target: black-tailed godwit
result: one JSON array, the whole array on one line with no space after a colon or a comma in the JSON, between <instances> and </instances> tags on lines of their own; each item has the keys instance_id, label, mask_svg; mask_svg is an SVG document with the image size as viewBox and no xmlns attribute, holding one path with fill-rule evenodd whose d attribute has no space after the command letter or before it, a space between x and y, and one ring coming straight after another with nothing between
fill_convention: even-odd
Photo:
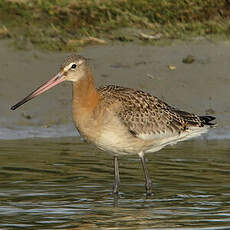
<instances>
[{"instance_id":1,"label":"black-tailed godwit","mask_svg":"<svg viewBox=\"0 0 230 230\"><path fill-rule=\"evenodd\" d=\"M65 80L73 82L73 96L72 109L75 125L81 136L101 149L114 155L114 181L113 192L118 194L120 181L119 176L118 155L138 154L141 160L145 176L145 180L146 192L148 195L152 193L152 186L144 155L145 153L158 151L164 147L199 135L206 132L210 126L214 126L211 122L216 117L208 116L201 116L176 109L170 106L156 97L142 91L118 86L110 85L96 89L94 83L94 77L88 62L86 58L78 55L72 55L65 60L60 69L59 73L52 78L15 105L10 108L14 110L26 102Z\"/></svg>"}]
</instances>

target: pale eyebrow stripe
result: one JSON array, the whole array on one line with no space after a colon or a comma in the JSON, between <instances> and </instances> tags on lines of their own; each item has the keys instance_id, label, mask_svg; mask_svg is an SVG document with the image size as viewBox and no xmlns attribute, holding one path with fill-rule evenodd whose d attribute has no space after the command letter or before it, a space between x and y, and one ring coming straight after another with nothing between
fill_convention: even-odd
<instances>
[{"instance_id":1,"label":"pale eyebrow stripe","mask_svg":"<svg viewBox=\"0 0 230 230\"><path fill-rule=\"evenodd\" d=\"M68 66L67 65L64 69L65 72L69 70L70 68L71 70L71 67L73 64L80 65L83 63L83 60L79 60L76 64L76 62L71 62Z\"/></svg>"},{"instance_id":2,"label":"pale eyebrow stripe","mask_svg":"<svg viewBox=\"0 0 230 230\"><path fill-rule=\"evenodd\" d=\"M73 64L76 64L73 62L69 64L69 65L64 68L64 70L65 72L69 70Z\"/></svg>"}]
</instances>

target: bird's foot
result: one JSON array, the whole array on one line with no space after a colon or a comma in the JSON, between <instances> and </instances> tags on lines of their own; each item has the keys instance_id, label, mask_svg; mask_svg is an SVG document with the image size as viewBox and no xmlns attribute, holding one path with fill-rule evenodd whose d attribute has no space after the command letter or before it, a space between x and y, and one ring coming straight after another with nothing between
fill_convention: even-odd
<instances>
[{"instance_id":1,"label":"bird's foot","mask_svg":"<svg viewBox=\"0 0 230 230\"><path fill-rule=\"evenodd\" d=\"M118 194L119 192L119 184L114 184L113 187L113 194Z\"/></svg>"}]
</instances>

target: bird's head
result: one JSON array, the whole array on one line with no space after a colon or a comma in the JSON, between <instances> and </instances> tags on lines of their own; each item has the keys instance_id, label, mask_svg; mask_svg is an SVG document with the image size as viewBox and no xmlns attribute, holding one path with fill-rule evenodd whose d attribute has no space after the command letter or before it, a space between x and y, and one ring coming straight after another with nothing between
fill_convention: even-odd
<instances>
[{"instance_id":1,"label":"bird's head","mask_svg":"<svg viewBox=\"0 0 230 230\"><path fill-rule=\"evenodd\" d=\"M86 76L88 71L89 71L89 67L88 60L85 58L81 56L77 55L73 55L66 58L66 59L61 66L60 71L57 75L60 75L60 78L62 78L65 80L75 82L80 80Z\"/></svg>"},{"instance_id":2,"label":"bird's head","mask_svg":"<svg viewBox=\"0 0 230 230\"><path fill-rule=\"evenodd\" d=\"M37 96L48 90L58 84L59 84L64 81L69 81L76 82L80 80L85 77L90 70L89 66L88 61L87 59L81 56L77 55L74 55L67 57L63 63L60 68L60 71L53 77L45 83L36 89L30 94L26 97L10 108L13 110L17 109L19 107L28 101Z\"/></svg>"}]
</instances>

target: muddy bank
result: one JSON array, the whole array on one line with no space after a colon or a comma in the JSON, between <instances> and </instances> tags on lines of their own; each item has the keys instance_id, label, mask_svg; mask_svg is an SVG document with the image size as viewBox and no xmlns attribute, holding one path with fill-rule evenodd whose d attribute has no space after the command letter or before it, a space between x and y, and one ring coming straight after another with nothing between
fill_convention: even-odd
<instances>
[{"instance_id":1,"label":"muddy bank","mask_svg":"<svg viewBox=\"0 0 230 230\"><path fill-rule=\"evenodd\" d=\"M200 114L208 114L217 116L218 126L218 133L224 134L229 130L230 110L229 100L230 72L230 42L224 42L212 43L204 40L190 43L176 42L170 46L159 47L131 45L119 46L107 46L89 47L81 50L79 53L91 59L92 66L94 71L97 85L101 85L114 84L141 89L148 92L181 109ZM0 103L1 107L0 126L0 138L8 138L42 136L55 136L54 132L60 136L74 135L74 128L72 124L71 111L71 83L67 82L57 87L26 104L16 111L10 111L10 106L14 104L55 74L58 70L60 64L68 54L66 53L44 53L37 51L16 51L12 48L9 48L7 41L0 41L0 68L1 72L0 77ZM191 54L194 60L190 61L182 60ZM189 64L183 62L193 62Z\"/></svg>"}]
</instances>

